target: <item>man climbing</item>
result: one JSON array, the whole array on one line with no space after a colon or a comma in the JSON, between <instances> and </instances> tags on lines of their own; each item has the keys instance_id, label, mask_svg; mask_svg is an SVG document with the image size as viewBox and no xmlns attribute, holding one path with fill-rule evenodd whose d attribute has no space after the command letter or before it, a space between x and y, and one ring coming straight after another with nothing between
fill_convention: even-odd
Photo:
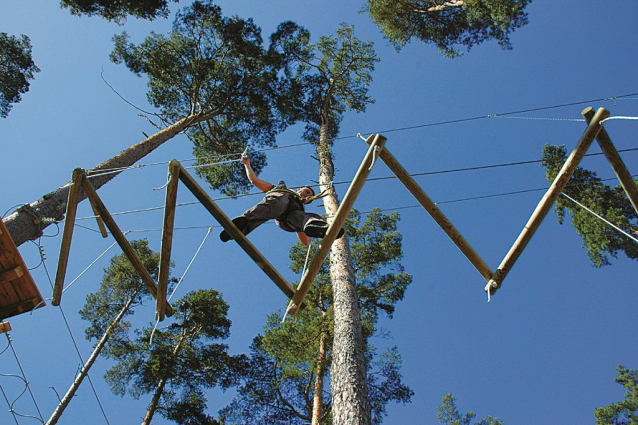
<instances>
[{"instance_id":1,"label":"man climbing","mask_svg":"<svg viewBox=\"0 0 638 425\"><path fill-rule=\"evenodd\" d=\"M259 179L250 165L250 159L247 155L240 158L244 165L247 177L257 188L266 193L265 198L258 204L232 220L236 227L246 235L259 226L270 219L275 219L276 224L282 229L289 232L296 232L300 241L307 246L310 242L310 238L324 238L329 226L318 214L305 212L304 205L309 203L316 199L314 191L311 187L303 187L293 190L287 189L283 181L275 185ZM224 243L233 238L225 230L220 233L220 238ZM337 235L337 239L343 236L344 232L342 227Z\"/></svg>"}]
</instances>

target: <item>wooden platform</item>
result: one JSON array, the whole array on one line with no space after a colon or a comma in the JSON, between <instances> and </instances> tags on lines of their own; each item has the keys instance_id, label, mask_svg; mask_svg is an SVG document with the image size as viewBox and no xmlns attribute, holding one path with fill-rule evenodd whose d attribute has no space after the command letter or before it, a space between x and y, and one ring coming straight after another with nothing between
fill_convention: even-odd
<instances>
[{"instance_id":1,"label":"wooden platform","mask_svg":"<svg viewBox=\"0 0 638 425\"><path fill-rule=\"evenodd\" d=\"M23 259L13 241L2 220L0 218L0 320L27 312L33 310L36 306L40 307L45 305L42 296L25 264Z\"/></svg>"}]
</instances>

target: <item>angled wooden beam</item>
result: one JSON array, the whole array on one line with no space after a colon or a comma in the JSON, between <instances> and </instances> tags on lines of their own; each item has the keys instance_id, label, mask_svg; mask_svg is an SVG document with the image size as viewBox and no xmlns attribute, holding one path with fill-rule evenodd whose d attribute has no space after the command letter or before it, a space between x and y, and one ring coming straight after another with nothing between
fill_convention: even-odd
<instances>
[{"instance_id":1,"label":"angled wooden beam","mask_svg":"<svg viewBox=\"0 0 638 425\"><path fill-rule=\"evenodd\" d=\"M601 129L596 138L596 139L604 154L612 167L636 212L638 213L638 189L636 184L612 142L608 134L604 128ZM594 109L590 107L582 111L582 114L588 124L591 121L594 115Z\"/></svg>"},{"instance_id":2,"label":"angled wooden beam","mask_svg":"<svg viewBox=\"0 0 638 425\"><path fill-rule=\"evenodd\" d=\"M340 230L343 225L375 162L378 155L383 152L383 148L387 138L378 134L375 136L372 135L368 137L370 147L340 205L332 222L329 227L318 251L313 257L313 259L297 288L297 291L293 298L292 303L289 307L287 313L295 315L299 309L316 276Z\"/></svg>"},{"instance_id":3,"label":"angled wooden beam","mask_svg":"<svg viewBox=\"0 0 638 425\"><path fill-rule=\"evenodd\" d=\"M72 185L69 191L67 203L67 210L65 220L56 276L53 293L52 305L57 306L60 304L64 281L67 269L69 255L77 209L78 199L78 195L85 177L84 170L79 168L74 170L72 178Z\"/></svg>"},{"instance_id":4,"label":"angled wooden beam","mask_svg":"<svg viewBox=\"0 0 638 425\"><path fill-rule=\"evenodd\" d=\"M494 294L502 284L503 280L509 272L529 242L565 186L567 184L583 157L602 128L599 122L608 117L611 113L603 108L600 108L593 117L578 143L564 164L562 168L552 184L537 206L535 210L517 239L499 266L495 274L485 287L485 291Z\"/></svg>"},{"instance_id":5,"label":"angled wooden beam","mask_svg":"<svg viewBox=\"0 0 638 425\"><path fill-rule=\"evenodd\" d=\"M91 206L93 210L100 232L103 238L107 238L108 237L108 233L103 221L99 215L92 203Z\"/></svg>"},{"instance_id":6,"label":"angled wooden beam","mask_svg":"<svg viewBox=\"0 0 638 425\"><path fill-rule=\"evenodd\" d=\"M105 224L132 265L142 279L150 293L157 299L158 294L158 290L157 286L137 255L120 229L103 203L88 179L84 176L82 182L82 186L89 200L98 212ZM166 304L166 314L172 317L173 311L171 306Z\"/></svg>"},{"instance_id":7,"label":"angled wooden beam","mask_svg":"<svg viewBox=\"0 0 638 425\"><path fill-rule=\"evenodd\" d=\"M430 215L446 234L460 250L486 281L490 280L493 274L491 270L487 265L441 211L403 167L386 148L381 153L381 158L388 167L397 177Z\"/></svg>"},{"instance_id":8,"label":"angled wooden beam","mask_svg":"<svg viewBox=\"0 0 638 425\"><path fill-rule=\"evenodd\" d=\"M282 291L289 297L293 297L296 294L294 289L265 258L212 200L208 195L180 164L179 178L207 210L222 226L230 235L251 258Z\"/></svg>"},{"instance_id":9,"label":"angled wooden beam","mask_svg":"<svg viewBox=\"0 0 638 425\"><path fill-rule=\"evenodd\" d=\"M166 199L165 203L160 260L158 284L158 293L156 307L160 322L165 319L165 312L169 271L170 271L171 251L172 247L175 212L180 169L181 167L178 161L174 160L169 165L169 182L166 189Z\"/></svg>"}]
</instances>

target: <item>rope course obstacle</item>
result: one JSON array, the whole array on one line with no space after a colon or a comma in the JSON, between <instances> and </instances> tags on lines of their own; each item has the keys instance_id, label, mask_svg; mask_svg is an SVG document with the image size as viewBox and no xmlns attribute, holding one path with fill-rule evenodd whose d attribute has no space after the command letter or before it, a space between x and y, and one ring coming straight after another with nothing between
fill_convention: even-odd
<instances>
[{"instance_id":1,"label":"rope course obstacle","mask_svg":"<svg viewBox=\"0 0 638 425\"><path fill-rule=\"evenodd\" d=\"M366 140L369 148L319 248L302 278L297 289L293 288L232 222L177 160L171 161L169 165L169 178L166 188L158 285L156 285L135 254L97 194L82 169L75 169L73 177L73 186L70 191L67 212L52 304L59 305L69 252L77 204L77 195L82 188L86 192L97 218L103 237L107 236L105 225L111 232L156 299L156 314L159 321L172 314L172 310L167 301L168 276L172 245L178 185L180 180L207 210L291 301L285 313L293 315L305 306L304 299L366 180L377 158L381 158L388 167L448 236L487 282L485 289L489 297L494 294L525 248L571 177L592 143L596 139L626 192L634 208L638 211L638 190L635 183L602 125L611 113L603 108L595 112L592 108L587 108L581 112L588 125L573 151L556 178L541 200L521 233L494 273L393 155L384 146L387 139L379 134L369 136Z\"/></svg>"}]
</instances>

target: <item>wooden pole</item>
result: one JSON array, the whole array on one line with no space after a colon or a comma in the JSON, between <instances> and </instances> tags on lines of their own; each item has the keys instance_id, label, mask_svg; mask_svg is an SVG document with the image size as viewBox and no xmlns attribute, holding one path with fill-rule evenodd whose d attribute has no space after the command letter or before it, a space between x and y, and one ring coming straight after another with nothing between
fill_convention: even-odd
<instances>
[{"instance_id":1,"label":"wooden pole","mask_svg":"<svg viewBox=\"0 0 638 425\"><path fill-rule=\"evenodd\" d=\"M293 297L295 293L294 289L264 257L216 204L212 200L207 194L184 168L180 164L179 174L179 178L185 185L208 211L222 226L230 235L251 258L288 297Z\"/></svg>"},{"instance_id":2,"label":"wooden pole","mask_svg":"<svg viewBox=\"0 0 638 425\"><path fill-rule=\"evenodd\" d=\"M91 204L95 217L96 215L96 220L101 234L103 238L107 238L108 236L107 230L105 226L103 221L96 210L92 204Z\"/></svg>"},{"instance_id":3,"label":"wooden pole","mask_svg":"<svg viewBox=\"0 0 638 425\"><path fill-rule=\"evenodd\" d=\"M103 203L88 179L84 176L82 183L82 187L90 201L98 212L105 224L132 265L142 279L150 293L157 299L158 294L158 290L157 286L137 255L120 229ZM166 304L166 314L172 317L173 311L171 306Z\"/></svg>"},{"instance_id":4,"label":"wooden pole","mask_svg":"<svg viewBox=\"0 0 638 425\"><path fill-rule=\"evenodd\" d=\"M638 189L636 184L612 142L608 134L604 128L601 129L596 138L598 143L618 178L636 212L638 212ZM590 107L582 111L582 114L588 124L591 121L594 115L594 110Z\"/></svg>"},{"instance_id":5,"label":"wooden pole","mask_svg":"<svg viewBox=\"0 0 638 425\"><path fill-rule=\"evenodd\" d=\"M180 169L181 167L178 161L174 160L169 164L169 173L170 179L166 189L166 196L162 237L160 260L157 301L156 310L159 316L159 320L163 321L165 317L165 312L169 271L170 271L171 252L172 246L175 212Z\"/></svg>"},{"instance_id":6,"label":"wooden pole","mask_svg":"<svg viewBox=\"0 0 638 425\"><path fill-rule=\"evenodd\" d=\"M381 158L388 167L397 177L424 208L466 257L487 282L490 280L493 274L491 270L487 265L441 211L403 167L387 149L384 149L381 154Z\"/></svg>"},{"instance_id":7,"label":"wooden pole","mask_svg":"<svg viewBox=\"0 0 638 425\"><path fill-rule=\"evenodd\" d=\"M497 289L502 285L503 280L527 245L576 169L581 160L602 128L600 121L608 117L611 113L603 108L600 108L593 117L584 133L552 184L537 206L525 227L503 260L492 278L485 287L485 291L494 294Z\"/></svg>"},{"instance_id":8,"label":"wooden pole","mask_svg":"<svg viewBox=\"0 0 638 425\"><path fill-rule=\"evenodd\" d=\"M312 261L298 286L297 291L293 298L292 303L288 310L289 314L294 315L296 314L318 272L334 241L339 231L343 225L374 164L379 153L379 151L383 152L383 148L387 139L383 136L377 134L372 141L372 135L368 138L370 147L337 211L335 216L324 238L318 251L314 256Z\"/></svg>"},{"instance_id":9,"label":"wooden pole","mask_svg":"<svg viewBox=\"0 0 638 425\"><path fill-rule=\"evenodd\" d=\"M77 210L78 196L83 180L85 177L84 170L79 168L74 170L72 178L72 185L69 191L67 203L67 209L58 265L54 287L52 305L57 306L60 304L64 281L67 269L71 243Z\"/></svg>"}]
</instances>

